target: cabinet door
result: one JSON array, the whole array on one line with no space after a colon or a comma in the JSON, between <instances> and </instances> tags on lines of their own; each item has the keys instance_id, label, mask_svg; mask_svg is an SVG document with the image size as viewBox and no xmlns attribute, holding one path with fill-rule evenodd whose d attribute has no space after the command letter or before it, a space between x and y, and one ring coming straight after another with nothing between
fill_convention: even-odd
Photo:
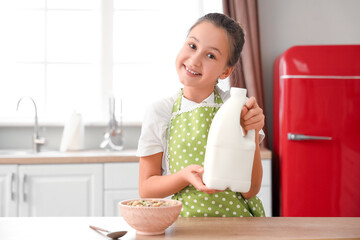
<instances>
[{"instance_id":1,"label":"cabinet door","mask_svg":"<svg viewBox=\"0 0 360 240\"><path fill-rule=\"evenodd\" d=\"M123 162L119 163L105 163L104 170L105 174L104 179L105 177L105 189L138 189L139 180L138 182L139 174L139 163L137 162Z\"/></svg>"},{"instance_id":2,"label":"cabinet door","mask_svg":"<svg viewBox=\"0 0 360 240\"><path fill-rule=\"evenodd\" d=\"M269 186L262 186L259 193L257 195L262 201L265 212L265 216L267 217L271 217L272 215L272 210L271 203L272 205L271 196L271 187Z\"/></svg>"},{"instance_id":3,"label":"cabinet door","mask_svg":"<svg viewBox=\"0 0 360 240\"><path fill-rule=\"evenodd\" d=\"M102 211L103 199L102 195L103 191L103 168L102 164L60 164L56 165L25 165L19 166L19 177L20 181L19 188L19 216L102 216Z\"/></svg>"},{"instance_id":4,"label":"cabinet door","mask_svg":"<svg viewBox=\"0 0 360 240\"><path fill-rule=\"evenodd\" d=\"M139 162L123 162L121 163L106 163L104 167L105 190L104 197L104 212L105 216L120 216L118 209L118 202L124 200L130 199L139 198L138 188L139 168Z\"/></svg>"},{"instance_id":5,"label":"cabinet door","mask_svg":"<svg viewBox=\"0 0 360 240\"><path fill-rule=\"evenodd\" d=\"M17 216L17 165L0 165L0 217L13 217Z\"/></svg>"},{"instance_id":6,"label":"cabinet door","mask_svg":"<svg viewBox=\"0 0 360 240\"><path fill-rule=\"evenodd\" d=\"M262 183L260 191L257 195L262 201L264 208L266 217L271 217L272 215L272 202L271 183L271 160L262 160L263 170L263 176Z\"/></svg>"},{"instance_id":7,"label":"cabinet door","mask_svg":"<svg viewBox=\"0 0 360 240\"><path fill-rule=\"evenodd\" d=\"M120 201L139 198L138 190L137 189L131 190L111 190L105 191L104 198L104 216L108 217L113 216L121 216L119 211L118 208L118 204Z\"/></svg>"}]
</instances>

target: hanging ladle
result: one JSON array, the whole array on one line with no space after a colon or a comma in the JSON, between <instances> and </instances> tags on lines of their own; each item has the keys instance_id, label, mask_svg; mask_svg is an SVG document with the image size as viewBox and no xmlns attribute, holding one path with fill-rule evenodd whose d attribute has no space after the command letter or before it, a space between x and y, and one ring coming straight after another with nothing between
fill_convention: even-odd
<instances>
[{"instance_id":1,"label":"hanging ladle","mask_svg":"<svg viewBox=\"0 0 360 240\"><path fill-rule=\"evenodd\" d=\"M98 232L100 231L103 232L107 233L106 236L113 239L117 239L123 236L127 233L127 231L123 231L111 232L107 230L97 227L90 225L90 228ZM103 233L102 235L104 235Z\"/></svg>"}]
</instances>

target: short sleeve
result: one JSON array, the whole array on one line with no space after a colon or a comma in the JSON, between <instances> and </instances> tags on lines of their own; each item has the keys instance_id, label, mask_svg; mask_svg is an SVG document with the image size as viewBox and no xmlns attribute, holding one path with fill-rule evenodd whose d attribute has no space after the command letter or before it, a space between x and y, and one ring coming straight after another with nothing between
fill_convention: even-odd
<instances>
[{"instance_id":1,"label":"short sleeve","mask_svg":"<svg viewBox=\"0 0 360 240\"><path fill-rule=\"evenodd\" d=\"M166 136L168 127L171 117L171 113L172 107L174 100L173 98L167 98L149 105L145 113L142 125L141 132L138 144L137 155L139 157L147 156L155 154L161 152L165 152L166 144Z\"/></svg>"},{"instance_id":2,"label":"short sleeve","mask_svg":"<svg viewBox=\"0 0 360 240\"><path fill-rule=\"evenodd\" d=\"M137 155L139 157L152 155L156 153L161 152L163 152L161 139L159 135L159 127L157 119L157 117L154 113L153 107L149 107L146 112L144 116L143 122L142 124L141 133L138 144Z\"/></svg>"}]
</instances>

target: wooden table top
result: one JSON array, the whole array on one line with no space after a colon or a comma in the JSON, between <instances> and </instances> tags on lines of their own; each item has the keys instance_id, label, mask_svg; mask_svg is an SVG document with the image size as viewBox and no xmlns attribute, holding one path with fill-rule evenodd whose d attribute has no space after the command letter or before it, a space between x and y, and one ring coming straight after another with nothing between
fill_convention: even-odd
<instances>
[{"instance_id":1,"label":"wooden table top","mask_svg":"<svg viewBox=\"0 0 360 240\"><path fill-rule=\"evenodd\" d=\"M360 239L360 218L279 218L281 217L271 218L180 218L161 235L153 236L145 236L136 234L136 231L126 224L122 217L55 217L51 218L39 217L33 217L23 218L0 218L0 240L21 240L19 239L37 240L49 239L56 240L84 239L88 240L105 239L103 236L89 228L89 224L113 231L125 230L129 232L122 239L126 240L135 239L147 239L151 240L164 239L192 239L196 240L209 239L225 240L242 239L341 239Z\"/></svg>"}]
</instances>

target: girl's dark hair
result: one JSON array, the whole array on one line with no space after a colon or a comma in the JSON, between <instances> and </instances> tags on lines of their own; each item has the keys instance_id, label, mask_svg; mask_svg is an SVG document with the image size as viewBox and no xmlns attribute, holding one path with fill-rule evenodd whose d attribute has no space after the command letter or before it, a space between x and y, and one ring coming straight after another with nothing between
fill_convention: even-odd
<instances>
[{"instance_id":1,"label":"girl's dark hair","mask_svg":"<svg viewBox=\"0 0 360 240\"><path fill-rule=\"evenodd\" d=\"M189 32L196 26L201 23L205 21L213 23L216 26L225 30L229 38L230 52L229 59L227 65L230 66L234 66L239 59L241 51L242 51L245 40L245 35L243 30L239 24L231 18L223 14L219 13L209 13L198 19L196 23L190 28Z\"/></svg>"}]
</instances>

